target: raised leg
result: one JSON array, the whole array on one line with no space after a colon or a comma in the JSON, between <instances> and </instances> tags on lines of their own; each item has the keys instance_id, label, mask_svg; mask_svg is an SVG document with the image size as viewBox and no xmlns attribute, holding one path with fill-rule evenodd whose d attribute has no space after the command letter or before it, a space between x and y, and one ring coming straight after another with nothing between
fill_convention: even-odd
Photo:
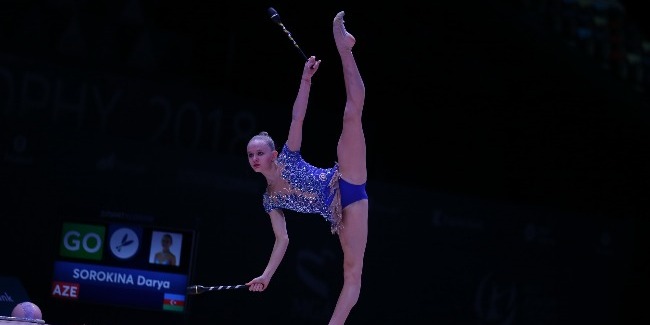
<instances>
[{"instance_id":1,"label":"raised leg","mask_svg":"<svg viewBox=\"0 0 650 325\"><path fill-rule=\"evenodd\" d=\"M343 18L345 14L342 10L335 17L333 23L333 32L334 38L340 57L342 65L346 96L342 130L338 144L337 153L339 166L344 179L353 184L361 184L365 182L367 177L366 160L366 148L365 137L362 125L362 114L364 106L365 96L365 86L359 71L353 54L352 49L356 41L353 35L348 32L345 27Z\"/></svg>"},{"instance_id":2,"label":"raised leg","mask_svg":"<svg viewBox=\"0 0 650 325\"><path fill-rule=\"evenodd\" d=\"M337 149L339 166L342 177L351 184L364 184L367 179L365 138L362 126L362 114L365 98L365 87L352 52L356 39L346 30L343 19L345 13L341 11L334 17L333 28L334 39L341 59L346 93L346 99L343 120L343 126ZM361 289L363 262L367 242L368 230L368 199L354 202L343 209L342 228L339 232L339 238L343 253L343 275L344 283L331 318L328 325L343 325L359 298Z\"/></svg>"}]
</instances>

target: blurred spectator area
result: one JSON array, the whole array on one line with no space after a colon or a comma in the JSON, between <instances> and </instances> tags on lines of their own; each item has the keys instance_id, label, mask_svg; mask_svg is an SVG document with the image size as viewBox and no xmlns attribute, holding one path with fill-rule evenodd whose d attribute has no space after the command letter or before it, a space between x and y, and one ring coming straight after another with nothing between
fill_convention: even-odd
<instances>
[{"instance_id":1,"label":"blurred spectator area","mask_svg":"<svg viewBox=\"0 0 650 325\"><path fill-rule=\"evenodd\" d=\"M647 93L650 88L650 43L648 39L647 26L643 26L639 16L634 13L639 10L630 11L628 7L624 2L616 0L514 0L527 11L539 17L543 27L558 35L570 46L576 47L589 56L594 58L604 69L608 69L618 78L622 79L637 91Z\"/></svg>"}]
</instances>

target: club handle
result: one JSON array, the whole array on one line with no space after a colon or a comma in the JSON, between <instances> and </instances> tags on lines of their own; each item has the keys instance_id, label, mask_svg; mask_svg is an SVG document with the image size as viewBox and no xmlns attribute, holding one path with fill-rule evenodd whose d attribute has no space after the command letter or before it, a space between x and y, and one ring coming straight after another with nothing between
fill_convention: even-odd
<instances>
[{"instance_id":1,"label":"club handle","mask_svg":"<svg viewBox=\"0 0 650 325\"><path fill-rule=\"evenodd\" d=\"M240 289L246 289L250 286L248 285L232 285L212 286L208 287L200 285L195 285L187 287L187 291L186 291L188 295L194 295L203 293L207 291L233 290Z\"/></svg>"}]
</instances>

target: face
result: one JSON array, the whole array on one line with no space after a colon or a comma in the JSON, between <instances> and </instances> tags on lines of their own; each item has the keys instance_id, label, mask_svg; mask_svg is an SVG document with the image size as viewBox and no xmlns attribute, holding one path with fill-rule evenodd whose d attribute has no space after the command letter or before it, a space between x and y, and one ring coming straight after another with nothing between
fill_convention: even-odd
<instances>
[{"instance_id":1,"label":"face","mask_svg":"<svg viewBox=\"0 0 650 325\"><path fill-rule=\"evenodd\" d=\"M267 143L262 140L257 139L250 141L247 147L247 154L249 163L255 172L263 172L271 169L272 166L277 155L277 152L271 149Z\"/></svg>"},{"instance_id":2,"label":"face","mask_svg":"<svg viewBox=\"0 0 650 325\"><path fill-rule=\"evenodd\" d=\"M164 247L168 247L172 245L171 244L172 241L170 236L163 236L162 241L161 239L162 244Z\"/></svg>"}]
</instances>

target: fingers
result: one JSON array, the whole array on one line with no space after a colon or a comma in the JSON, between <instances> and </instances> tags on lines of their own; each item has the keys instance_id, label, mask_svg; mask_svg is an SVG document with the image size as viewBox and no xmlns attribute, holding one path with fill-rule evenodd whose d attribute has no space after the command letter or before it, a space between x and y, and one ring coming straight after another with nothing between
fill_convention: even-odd
<instances>
[{"instance_id":1,"label":"fingers","mask_svg":"<svg viewBox=\"0 0 650 325\"><path fill-rule=\"evenodd\" d=\"M245 284L248 286L249 286L249 291L253 291L258 292L264 291L266 285L264 280L259 278L256 278Z\"/></svg>"},{"instance_id":2,"label":"fingers","mask_svg":"<svg viewBox=\"0 0 650 325\"><path fill-rule=\"evenodd\" d=\"M254 291L259 292L264 291L265 287L266 286L262 283L250 283L249 286L249 291Z\"/></svg>"},{"instance_id":3,"label":"fingers","mask_svg":"<svg viewBox=\"0 0 650 325\"><path fill-rule=\"evenodd\" d=\"M321 61L322 60L316 60L316 57L314 56L310 56L305 64L305 66L311 69L317 69Z\"/></svg>"}]
</instances>

